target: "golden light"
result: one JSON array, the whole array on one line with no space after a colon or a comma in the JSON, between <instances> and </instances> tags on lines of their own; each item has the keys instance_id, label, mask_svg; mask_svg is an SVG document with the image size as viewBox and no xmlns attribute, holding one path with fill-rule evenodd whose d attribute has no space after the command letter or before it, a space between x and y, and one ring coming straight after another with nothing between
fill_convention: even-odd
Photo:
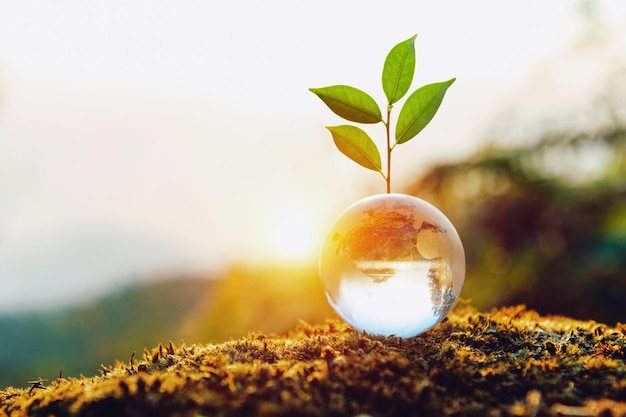
<instances>
[{"instance_id":1,"label":"golden light","mask_svg":"<svg viewBox=\"0 0 626 417\"><path fill-rule=\"evenodd\" d=\"M315 222L303 212L292 211L274 219L268 240L271 246L271 250L281 261L303 261L311 259L316 256L319 249L320 237L316 230Z\"/></svg>"}]
</instances>

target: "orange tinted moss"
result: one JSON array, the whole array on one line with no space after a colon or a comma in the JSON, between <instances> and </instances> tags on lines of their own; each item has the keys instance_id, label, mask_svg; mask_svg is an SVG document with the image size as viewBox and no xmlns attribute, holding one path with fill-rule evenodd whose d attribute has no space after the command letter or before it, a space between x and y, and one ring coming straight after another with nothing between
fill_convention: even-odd
<instances>
[{"instance_id":1,"label":"orange tinted moss","mask_svg":"<svg viewBox=\"0 0 626 417\"><path fill-rule=\"evenodd\" d=\"M431 331L411 339L376 337L357 332L342 322L332 320L321 326L300 325L287 335L272 337L257 332L242 339L219 344L183 346L163 345L144 351L143 358L100 368L100 376L89 378L59 378L38 389L10 387L0 392L0 416L72 415L76 416L133 415L225 416L246 415L354 416L364 414L373 416L464 415L623 415L626 405L626 383L624 326L610 327L590 321L577 321L562 317L543 317L518 305L483 314L462 306Z\"/></svg>"}]
</instances>

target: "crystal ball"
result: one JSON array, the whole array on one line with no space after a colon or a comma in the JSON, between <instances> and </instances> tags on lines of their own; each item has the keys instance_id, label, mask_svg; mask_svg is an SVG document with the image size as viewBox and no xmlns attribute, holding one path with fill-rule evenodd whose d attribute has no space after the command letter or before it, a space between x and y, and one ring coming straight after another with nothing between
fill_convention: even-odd
<instances>
[{"instance_id":1,"label":"crystal ball","mask_svg":"<svg viewBox=\"0 0 626 417\"><path fill-rule=\"evenodd\" d=\"M362 199L345 210L334 222L324 242L320 259L320 273L330 304L339 315L354 328L368 333L385 336L394 335L406 338L417 335L433 327L444 318L457 302L465 279L465 256L461 239L449 219L438 209L424 200L404 194L379 194Z\"/></svg>"}]
</instances>

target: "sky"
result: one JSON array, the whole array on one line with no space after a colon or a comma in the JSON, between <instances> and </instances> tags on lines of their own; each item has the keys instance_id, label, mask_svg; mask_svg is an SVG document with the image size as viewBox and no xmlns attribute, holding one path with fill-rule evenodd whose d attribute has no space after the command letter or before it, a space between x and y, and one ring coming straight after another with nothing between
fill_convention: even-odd
<instances>
[{"instance_id":1,"label":"sky","mask_svg":"<svg viewBox=\"0 0 626 417\"><path fill-rule=\"evenodd\" d=\"M386 191L380 174L362 169L337 151L325 126L343 123L307 88L347 83L368 92L383 106L384 98L380 81L383 60L393 45L416 34L417 66L412 88L457 77L434 120L418 137L394 150L392 188L397 191L434 163L462 159L483 144L486 130L509 108L524 109L535 115L587 100L598 87L599 71L625 48L623 32L626 4L618 0L501 2L497 0L459 1L344 1L288 2L124 1L90 2L70 0L0 2L0 314L74 304L135 281L189 274L217 274L235 263L257 264L314 260L330 224L348 205L367 195ZM569 66L572 51L585 49L581 42L595 32L603 41L594 43L582 65ZM379 125L368 130L382 147L384 130ZM592 18L583 18L584 5L592 5Z\"/></svg>"}]
</instances>

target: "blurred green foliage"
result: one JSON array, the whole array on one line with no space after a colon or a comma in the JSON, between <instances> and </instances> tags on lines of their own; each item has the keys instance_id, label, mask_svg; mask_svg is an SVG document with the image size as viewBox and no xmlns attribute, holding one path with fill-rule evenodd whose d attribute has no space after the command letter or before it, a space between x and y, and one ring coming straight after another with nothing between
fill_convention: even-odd
<instances>
[{"instance_id":1,"label":"blurred green foliage","mask_svg":"<svg viewBox=\"0 0 626 417\"><path fill-rule=\"evenodd\" d=\"M286 332L301 321L312 324L323 323L327 317L337 317L327 302L316 264L302 266L269 266L256 268L234 267L217 282L215 290L207 301L199 304L195 312L187 317L184 333L191 337L207 342L217 342L245 336L251 331L261 331L268 334Z\"/></svg>"},{"instance_id":2,"label":"blurred green foliage","mask_svg":"<svg viewBox=\"0 0 626 417\"><path fill-rule=\"evenodd\" d=\"M582 319L592 319L609 323L626 320L626 237L626 123L613 122L584 131L547 131L535 137L526 138L525 144L516 147L490 146L463 162L436 166L412 186L408 191L435 204L446 213L457 227L465 246L468 270L462 297L471 299L473 305L481 309L502 305L525 304L543 314L559 314Z\"/></svg>"},{"instance_id":3,"label":"blurred green foliage","mask_svg":"<svg viewBox=\"0 0 626 417\"><path fill-rule=\"evenodd\" d=\"M63 376L96 375L101 364L110 364L116 359L127 361L134 350L140 355L145 347L172 340L178 341L182 338L180 324L193 308L210 292L216 282L207 280L178 279L133 287L86 305L65 310L50 312L42 312L0 317L0 386L12 385L19 387L39 377L50 379L56 378L63 367Z\"/></svg>"},{"instance_id":4,"label":"blurred green foliage","mask_svg":"<svg viewBox=\"0 0 626 417\"><path fill-rule=\"evenodd\" d=\"M257 268L236 266L218 278L194 279L177 278L135 286L92 303L67 310L0 317L0 386L28 386L27 381L40 377L53 380L63 367L63 376L96 375L101 364L111 364L116 360L128 362L133 351L140 358L144 348L172 341L177 344L220 342L245 336L252 331L262 331L266 333L284 333L302 321L313 324L321 323L334 314L327 303L315 264L297 267L271 266Z\"/></svg>"}]
</instances>

